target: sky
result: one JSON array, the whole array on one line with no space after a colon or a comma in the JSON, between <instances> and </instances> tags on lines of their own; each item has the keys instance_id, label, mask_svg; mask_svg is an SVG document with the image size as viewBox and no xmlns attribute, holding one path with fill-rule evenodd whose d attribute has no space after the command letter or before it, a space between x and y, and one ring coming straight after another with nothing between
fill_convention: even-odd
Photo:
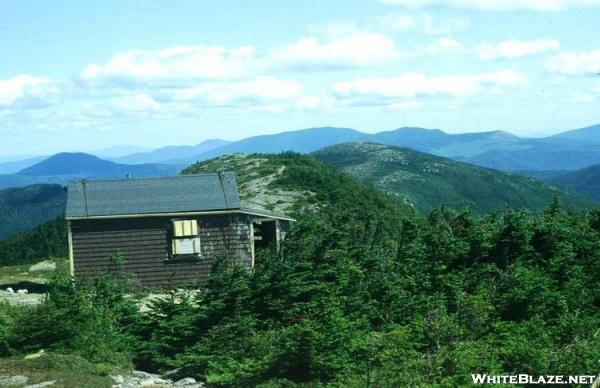
<instances>
[{"instance_id":1,"label":"sky","mask_svg":"<svg viewBox=\"0 0 600 388\"><path fill-rule=\"evenodd\" d=\"M600 0L388 0L218 1L42 1L0 0L0 156L49 154L62 151L88 151L127 144L149 148L178 144L195 144L210 138L234 140L256 135L323 126L349 127L370 133L407 126L441 129L450 133L502 130L526 137L541 136L600 123Z\"/></svg>"}]
</instances>

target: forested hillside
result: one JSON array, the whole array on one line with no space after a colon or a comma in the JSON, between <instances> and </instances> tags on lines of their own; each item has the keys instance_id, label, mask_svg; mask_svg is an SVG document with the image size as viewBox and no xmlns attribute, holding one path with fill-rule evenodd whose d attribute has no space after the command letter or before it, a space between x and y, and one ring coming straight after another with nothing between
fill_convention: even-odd
<instances>
[{"instance_id":1,"label":"forested hillside","mask_svg":"<svg viewBox=\"0 0 600 388\"><path fill-rule=\"evenodd\" d=\"M540 214L514 210L488 215L445 209L421 214L378 190L307 156L284 154L266 157L231 157L191 166L184 173L195 173L219 166L229 169L239 165L239 179L248 199L253 199L250 182L264 182L257 196L268 206L278 204L276 198L296 198L289 207L297 219L280 252L262 251L257 257L254 272L234 266L226 256L214 265L209 286L194 294L176 292L151 304L149 312L140 313L121 278L101 277L91 288L72 287L69 278L59 276L50 285L50 298L40 306L0 309L0 353L20 356L43 348L47 352L75 354L108 368L123 368L133 363L140 369L163 372L177 368L181 376L192 376L215 386L361 386L384 387L407 386L470 386L472 373L552 375L595 375L600 368L600 282L600 211L563 212L558 201L550 202Z\"/></svg>"},{"instance_id":2,"label":"forested hillside","mask_svg":"<svg viewBox=\"0 0 600 388\"><path fill-rule=\"evenodd\" d=\"M581 193L597 200L600 200L600 164L596 164L573 172L565 173L549 178L548 181L557 186Z\"/></svg>"},{"instance_id":3,"label":"forested hillside","mask_svg":"<svg viewBox=\"0 0 600 388\"><path fill-rule=\"evenodd\" d=\"M347 143L322 149L311 154L316 158L339 168L343 171L373 185L377 188L422 211L427 212L443 205L457 209L472 205L477 212L502 211L508 209L528 209L540 212L556 195L565 206L579 209L593 205L593 201L586 199L579 195L560 190L536 179L480 167L403 148L370 143Z\"/></svg>"},{"instance_id":4,"label":"forested hillside","mask_svg":"<svg viewBox=\"0 0 600 388\"><path fill-rule=\"evenodd\" d=\"M32 263L49 258L68 258L67 231L66 222L62 216L61 217L37 226L30 230L0 241L0 266Z\"/></svg>"},{"instance_id":5,"label":"forested hillside","mask_svg":"<svg viewBox=\"0 0 600 388\"><path fill-rule=\"evenodd\" d=\"M0 190L0 241L19 232L26 231L36 226L63 215L65 211L66 201L66 189L59 185L49 185L42 184L38 185L33 185L21 188L13 188Z\"/></svg>"}]
</instances>

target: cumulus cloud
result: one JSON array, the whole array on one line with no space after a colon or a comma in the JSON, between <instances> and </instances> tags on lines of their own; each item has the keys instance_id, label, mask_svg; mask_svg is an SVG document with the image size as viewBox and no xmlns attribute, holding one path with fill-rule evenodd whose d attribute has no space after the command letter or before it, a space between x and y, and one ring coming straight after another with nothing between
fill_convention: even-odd
<instances>
[{"instance_id":1,"label":"cumulus cloud","mask_svg":"<svg viewBox=\"0 0 600 388\"><path fill-rule=\"evenodd\" d=\"M46 77L40 77L28 75L19 75L8 79L0 80L0 108L22 107L27 108L37 107L46 105L52 97L59 93L59 87L54 81Z\"/></svg>"},{"instance_id":2,"label":"cumulus cloud","mask_svg":"<svg viewBox=\"0 0 600 388\"><path fill-rule=\"evenodd\" d=\"M117 54L104 63L88 65L79 75L76 84L91 86L78 91L82 96L94 102L93 109L84 110L89 115L106 115L110 114L168 112L196 109L200 106L209 107L244 107L255 110L278 111L286 107L302 109L314 109L322 104L322 98L305 95L301 82L265 75L281 69L304 70L312 66L326 69L331 66L362 66L382 60L393 50L393 42L384 37L374 34L354 33L348 36L322 41L316 38L304 38L291 45L258 55L252 47L245 46L232 49L216 46L199 45L195 46L181 46L151 51L133 50Z\"/></svg>"},{"instance_id":3,"label":"cumulus cloud","mask_svg":"<svg viewBox=\"0 0 600 388\"><path fill-rule=\"evenodd\" d=\"M560 42L553 39L540 39L538 40L527 41L517 40L505 40L494 45L490 44L482 44L476 48L476 53L477 57L483 60L495 60L514 59L537 55L560 50Z\"/></svg>"},{"instance_id":4,"label":"cumulus cloud","mask_svg":"<svg viewBox=\"0 0 600 388\"><path fill-rule=\"evenodd\" d=\"M465 49L462 43L450 38L445 37L437 40L432 44L425 47L423 51L424 53L432 55L440 54L444 54L459 53L464 51Z\"/></svg>"},{"instance_id":5,"label":"cumulus cloud","mask_svg":"<svg viewBox=\"0 0 600 388\"><path fill-rule=\"evenodd\" d=\"M593 51L578 53L568 52L559 54L549 59L548 64L548 68L553 72L564 75L592 75L594 76L600 74L600 50Z\"/></svg>"},{"instance_id":6,"label":"cumulus cloud","mask_svg":"<svg viewBox=\"0 0 600 388\"><path fill-rule=\"evenodd\" d=\"M448 35L463 31L469 27L470 21L463 17L439 17L427 14L423 16L423 30L426 34L433 35Z\"/></svg>"},{"instance_id":7,"label":"cumulus cloud","mask_svg":"<svg viewBox=\"0 0 600 388\"><path fill-rule=\"evenodd\" d=\"M254 60L254 49L248 45L232 49L228 49L218 46L198 45L196 46L177 46L161 50L131 50L116 55L103 64L93 64L86 66L81 75L83 81L102 81L108 83L124 84L149 83L169 83L193 80L227 79L243 76L252 68Z\"/></svg>"},{"instance_id":8,"label":"cumulus cloud","mask_svg":"<svg viewBox=\"0 0 600 388\"><path fill-rule=\"evenodd\" d=\"M494 92L499 86L516 85L523 81L523 76L515 70L505 70L477 75L456 75L428 76L422 73L410 72L394 78L364 78L341 82L334 85L334 94L343 101L350 104L358 104L381 103L385 105L391 105L393 100L404 99L412 100L419 97L436 96L465 97L483 91Z\"/></svg>"},{"instance_id":9,"label":"cumulus cloud","mask_svg":"<svg viewBox=\"0 0 600 388\"><path fill-rule=\"evenodd\" d=\"M409 15L403 14L387 14L385 15L378 16L370 19L370 23L377 27L387 31L407 31L416 29L419 25L419 23L415 17Z\"/></svg>"},{"instance_id":10,"label":"cumulus cloud","mask_svg":"<svg viewBox=\"0 0 600 388\"><path fill-rule=\"evenodd\" d=\"M275 64L279 64L288 68L299 70L315 70L340 69L381 64L401 57L401 53L396 48L393 40L386 36L378 33L359 31L349 35L326 41L316 37L306 37L299 40L295 43L276 50L266 61Z\"/></svg>"},{"instance_id":11,"label":"cumulus cloud","mask_svg":"<svg viewBox=\"0 0 600 388\"><path fill-rule=\"evenodd\" d=\"M540 11L558 11L568 9L586 7L600 7L600 0L380 0L384 3L404 6L410 8L421 8L443 6L472 9L496 11L529 10Z\"/></svg>"},{"instance_id":12,"label":"cumulus cloud","mask_svg":"<svg viewBox=\"0 0 600 388\"><path fill-rule=\"evenodd\" d=\"M408 100L410 101L403 101L395 103L390 104L384 107L386 108L386 109L394 111L399 110L405 110L418 109L421 105L418 101L412 100Z\"/></svg>"},{"instance_id":13,"label":"cumulus cloud","mask_svg":"<svg viewBox=\"0 0 600 388\"><path fill-rule=\"evenodd\" d=\"M216 82L204 83L191 87L171 90L165 96L173 101L197 101L207 105L220 106L225 106L234 104L251 105L255 105L269 103L275 101L289 100L298 98L302 96L303 88L301 84L293 80L283 80L271 77L258 77L254 79L235 82Z\"/></svg>"}]
</instances>

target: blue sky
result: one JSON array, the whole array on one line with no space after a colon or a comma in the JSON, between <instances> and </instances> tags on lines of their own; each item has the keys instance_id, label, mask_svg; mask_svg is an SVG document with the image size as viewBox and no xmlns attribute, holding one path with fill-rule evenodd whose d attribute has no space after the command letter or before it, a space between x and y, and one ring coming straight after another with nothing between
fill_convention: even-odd
<instances>
[{"instance_id":1,"label":"blue sky","mask_svg":"<svg viewBox=\"0 0 600 388\"><path fill-rule=\"evenodd\" d=\"M238 139L249 136L317 126L342 126L372 132L407 126L439 128L449 132L504 130L523 136L537 136L600 123L600 0L383 0L361 1L231 1L209 2L187 1L0 1L0 44L3 54L0 63L0 156L46 154L60 151L91 150L123 144L156 147L172 144L194 144L209 138Z\"/></svg>"}]
</instances>

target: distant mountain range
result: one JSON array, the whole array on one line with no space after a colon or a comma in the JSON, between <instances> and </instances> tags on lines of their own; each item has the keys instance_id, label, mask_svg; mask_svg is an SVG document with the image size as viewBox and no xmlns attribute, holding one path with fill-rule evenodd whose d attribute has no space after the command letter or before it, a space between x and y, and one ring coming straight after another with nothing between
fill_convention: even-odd
<instances>
[{"instance_id":1,"label":"distant mountain range","mask_svg":"<svg viewBox=\"0 0 600 388\"><path fill-rule=\"evenodd\" d=\"M21 188L13 188L0 190L0 240L15 234L32 228L55 218L63 215L65 211L66 195L66 189L59 185L42 185L34 185Z\"/></svg>"},{"instance_id":2,"label":"distant mountain range","mask_svg":"<svg viewBox=\"0 0 600 388\"><path fill-rule=\"evenodd\" d=\"M88 152L89 153L98 156L98 157L110 159L111 158L117 158L136 153L142 153L151 151L151 149L143 147L131 145L118 145L110 147L96 150Z\"/></svg>"},{"instance_id":3,"label":"distant mountain range","mask_svg":"<svg viewBox=\"0 0 600 388\"><path fill-rule=\"evenodd\" d=\"M114 178L130 174L134 176L157 176L174 174L181 167L192 163L230 154L277 153L285 151L309 153L328 146L357 141L404 147L480 166L547 179L600 163L600 124L543 138L522 138L503 131L451 134L438 129L426 129L414 127L407 127L371 134L365 133L349 128L326 127L305 129L269 135L255 136L233 142L217 139L208 140L195 145L185 146L169 146L146 152L136 152L128 155L99 159L83 153L58 154L48 158L32 157L22 160L11 160L0 163L0 188L39 183L63 183L73 177L104 178ZM128 150L138 150L136 146L117 146L97 152L113 155L118 155Z\"/></svg>"},{"instance_id":4,"label":"distant mountain range","mask_svg":"<svg viewBox=\"0 0 600 388\"><path fill-rule=\"evenodd\" d=\"M0 162L0 174L12 174L17 172L23 169L33 165L47 158L46 156L39 156L37 157L33 157L19 160Z\"/></svg>"},{"instance_id":5,"label":"distant mountain range","mask_svg":"<svg viewBox=\"0 0 600 388\"><path fill-rule=\"evenodd\" d=\"M291 160L313 161L312 169L319 172L323 162L331 165L397 198L402 202L424 212L443 205L456 208L471 206L479 212L500 211L509 208L543 209L557 196L565 206L576 209L595 206L596 202L532 178L476 166L400 147L364 142L353 142L325 147L309 154L313 158L289 156ZM283 210L286 203L314 205L311 191L281 187L276 190L269 183L286 169L284 159L262 154L251 156L230 154L196 164L186 169L187 173L224 169L237 171L243 198L254 206ZM62 184L73 178L123 178L129 174L134 178L151 176L172 175L179 172L179 167L172 165L149 164L125 165L101 159L91 155L78 153L62 153L46 159L15 174L0 176L0 186L9 178L25 184L38 180L55 181ZM57 185L33 185L25 187L0 190L0 240L17 232L29 229L64 213L66 193L64 187ZM596 198L594 186L586 192L575 184L571 185L564 174L556 184L584 192ZM590 175L590 182L599 182L600 165L577 173ZM474 136L474 142L483 138L504 137L504 134L490 133ZM339 129L329 133L363 136L350 129ZM331 142L334 138L318 138L320 144ZM285 141L293 142L299 134L295 133ZM303 150L307 153L312 147L305 144ZM587 181L575 176L574 182ZM433 136L440 136L435 132L426 132Z\"/></svg>"},{"instance_id":6,"label":"distant mountain range","mask_svg":"<svg viewBox=\"0 0 600 388\"><path fill-rule=\"evenodd\" d=\"M501 131L455 134L449 134L437 129L428 129L409 127L372 134L365 133L348 128L327 127L306 129L270 135L253 136L239 141L231 142L213 140L193 146L173 146L146 153L141 153L122 157L115 160L124 163L154 163L187 164L233 153L276 153L284 151L293 151L301 153L308 153L327 146L356 141L363 141L404 147L478 165L506 171L527 172L535 175L539 172L551 170L560 172L577 170L600 162L600 124L543 138L523 138Z\"/></svg>"},{"instance_id":7,"label":"distant mountain range","mask_svg":"<svg viewBox=\"0 0 600 388\"><path fill-rule=\"evenodd\" d=\"M0 175L0 188L15 187L38 183L53 183L64 184L73 179L110 179L130 177L153 177L175 175L183 166L159 164L146 164L126 165L102 159L95 156L83 153L59 153L21 170L16 173Z\"/></svg>"},{"instance_id":8,"label":"distant mountain range","mask_svg":"<svg viewBox=\"0 0 600 388\"><path fill-rule=\"evenodd\" d=\"M544 208L557 196L567 207L582 208L591 206L593 202L581 196L564 191L536 179L476 166L399 147L370 143L349 143L328 147L311 154L315 158L332 165L353 176L368 183L424 212L443 205L455 208L461 208L471 205L479 212L500 211L509 208L524 208L537 211Z\"/></svg>"},{"instance_id":9,"label":"distant mountain range","mask_svg":"<svg viewBox=\"0 0 600 388\"><path fill-rule=\"evenodd\" d=\"M211 139L192 146L167 146L151 151L136 153L112 159L118 162L128 164L151 163L180 164L188 164L188 162L193 160L196 156L220 147L225 146L231 142L219 139Z\"/></svg>"}]
</instances>

